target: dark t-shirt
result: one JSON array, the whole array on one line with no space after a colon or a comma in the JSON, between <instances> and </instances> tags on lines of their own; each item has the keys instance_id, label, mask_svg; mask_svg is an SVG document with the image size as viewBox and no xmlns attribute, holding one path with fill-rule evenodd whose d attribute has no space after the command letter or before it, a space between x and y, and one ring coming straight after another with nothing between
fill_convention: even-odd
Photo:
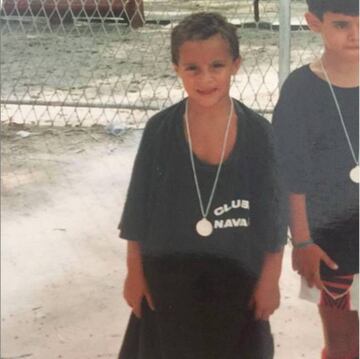
<instances>
[{"instance_id":1,"label":"dark t-shirt","mask_svg":"<svg viewBox=\"0 0 360 359\"><path fill-rule=\"evenodd\" d=\"M306 195L308 217L313 239L339 264L338 274L358 272L359 212L359 198L358 185L350 180L349 175L350 170L355 166L336 107L327 82L321 79L311 71L308 64L294 71L285 82L281 91L280 98L274 112L273 123L278 140L281 162L289 192ZM342 88L333 86L355 154L359 153L359 88ZM322 272L328 272L324 265Z\"/></svg>"},{"instance_id":2,"label":"dark t-shirt","mask_svg":"<svg viewBox=\"0 0 360 359\"><path fill-rule=\"evenodd\" d=\"M175 236L178 248L185 252L206 252L215 255L224 255L229 256L233 253L237 253L245 246L241 244L250 236L250 201L249 172L246 154L246 149L242 148L244 143L238 135L233 149L229 157L223 163L207 219L213 224L214 231L208 238L200 237L195 231L196 222L202 217L194 181L194 177L189 156L189 148L184 135L183 122L179 121L176 125L176 141L178 149L174 162L177 191L173 195L174 199L173 212L173 223L176 230ZM202 202L206 208L210 195L214 182L218 165L210 165L200 160L194 155L195 166L201 192ZM239 132L242 122L238 121Z\"/></svg>"},{"instance_id":3,"label":"dark t-shirt","mask_svg":"<svg viewBox=\"0 0 360 359\"><path fill-rule=\"evenodd\" d=\"M209 215L209 220L213 223L214 233L207 238L200 237L195 231L195 224L201 217L187 145L184 136L183 128L184 100L158 114L149 121L144 132L135 162L121 221L119 226L121 238L140 241L144 252L155 256L175 253L180 250L195 253L199 250L223 253L239 262L254 263L252 270L258 275L264 251L276 251L287 241L283 225L281 189L278 180L277 164L271 126L267 121L238 102L234 100L238 123L237 139L234 149L224 164ZM204 163L195 158L199 176L203 202L207 203L215 175L216 167ZM228 249L224 239L238 237L235 247L231 244Z\"/></svg>"}]
</instances>

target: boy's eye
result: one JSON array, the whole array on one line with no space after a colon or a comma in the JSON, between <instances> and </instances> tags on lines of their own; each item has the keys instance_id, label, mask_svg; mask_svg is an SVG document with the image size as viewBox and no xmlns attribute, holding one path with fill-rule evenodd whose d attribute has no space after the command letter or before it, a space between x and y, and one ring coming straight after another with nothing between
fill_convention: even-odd
<instances>
[{"instance_id":1,"label":"boy's eye","mask_svg":"<svg viewBox=\"0 0 360 359\"><path fill-rule=\"evenodd\" d=\"M220 63L217 63L213 64L214 69L215 68L219 68L224 67L224 64Z\"/></svg>"},{"instance_id":2,"label":"boy's eye","mask_svg":"<svg viewBox=\"0 0 360 359\"><path fill-rule=\"evenodd\" d=\"M197 69L196 66L190 65L191 66L187 66L186 69L185 67L186 71L195 71Z\"/></svg>"},{"instance_id":3,"label":"boy's eye","mask_svg":"<svg viewBox=\"0 0 360 359\"><path fill-rule=\"evenodd\" d=\"M347 27L348 25L348 23L344 21L340 21L338 22L334 22L334 26L339 29L343 29Z\"/></svg>"}]
</instances>

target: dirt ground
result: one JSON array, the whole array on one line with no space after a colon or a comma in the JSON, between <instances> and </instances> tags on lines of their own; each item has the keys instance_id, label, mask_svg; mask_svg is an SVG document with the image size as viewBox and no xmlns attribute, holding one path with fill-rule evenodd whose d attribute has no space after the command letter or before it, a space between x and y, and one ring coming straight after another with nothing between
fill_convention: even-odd
<instances>
[{"instance_id":1,"label":"dirt ground","mask_svg":"<svg viewBox=\"0 0 360 359\"><path fill-rule=\"evenodd\" d=\"M1 285L2 321L1 350L1 359L51 359L55 358L78 359L116 358L130 311L122 298L122 285L125 274L125 243L118 238L117 225L121 212L134 156L142 130L124 131L118 136L109 135L101 125L88 128L27 128L22 125L2 126L2 168ZM301 358L318 359L322 341L319 320L314 306L297 298L298 278L291 270L287 248L281 280L282 298L281 309L271 318L276 348L276 359Z\"/></svg>"}]
</instances>

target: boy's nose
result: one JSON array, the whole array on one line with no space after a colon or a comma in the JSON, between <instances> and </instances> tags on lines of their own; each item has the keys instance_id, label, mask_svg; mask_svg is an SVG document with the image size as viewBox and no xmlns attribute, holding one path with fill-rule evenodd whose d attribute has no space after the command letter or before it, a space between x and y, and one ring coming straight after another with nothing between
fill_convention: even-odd
<instances>
[{"instance_id":1,"label":"boy's nose","mask_svg":"<svg viewBox=\"0 0 360 359\"><path fill-rule=\"evenodd\" d=\"M355 24L357 25L352 26L350 30L349 36L351 40L357 43L359 42L359 24Z\"/></svg>"},{"instance_id":2,"label":"boy's nose","mask_svg":"<svg viewBox=\"0 0 360 359\"><path fill-rule=\"evenodd\" d=\"M200 83L202 84L206 84L211 83L214 79L213 75L210 70L206 69L205 69L201 71L199 78Z\"/></svg>"}]
</instances>

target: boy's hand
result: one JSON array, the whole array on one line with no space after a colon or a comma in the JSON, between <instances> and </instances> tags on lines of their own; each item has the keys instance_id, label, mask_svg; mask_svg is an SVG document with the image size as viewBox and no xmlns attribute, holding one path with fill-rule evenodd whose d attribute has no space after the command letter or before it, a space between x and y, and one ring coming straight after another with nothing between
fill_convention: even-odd
<instances>
[{"instance_id":1,"label":"boy's hand","mask_svg":"<svg viewBox=\"0 0 360 359\"><path fill-rule=\"evenodd\" d=\"M254 309L255 314L255 318L259 320L269 320L269 318L280 305L280 291L279 286L277 281L268 283L260 279L256 287L249 305Z\"/></svg>"},{"instance_id":2,"label":"boy's hand","mask_svg":"<svg viewBox=\"0 0 360 359\"><path fill-rule=\"evenodd\" d=\"M145 279L142 273L133 273L127 275L124 286L123 295L126 301L131 308L136 317L141 318L141 305L143 297L145 297L149 306L153 311L155 308Z\"/></svg>"},{"instance_id":3,"label":"boy's hand","mask_svg":"<svg viewBox=\"0 0 360 359\"><path fill-rule=\"evenodd\" d=\"M313 244L303 248L293 248L292 255L292 263L293 269L305 278L310 288L311 288L315 285L318 289L322 289L323 285L320 276L320 262L322 261L330 268L334 270L338 270L338 266L317 244Z\"/></svg>"}]
</instances>

